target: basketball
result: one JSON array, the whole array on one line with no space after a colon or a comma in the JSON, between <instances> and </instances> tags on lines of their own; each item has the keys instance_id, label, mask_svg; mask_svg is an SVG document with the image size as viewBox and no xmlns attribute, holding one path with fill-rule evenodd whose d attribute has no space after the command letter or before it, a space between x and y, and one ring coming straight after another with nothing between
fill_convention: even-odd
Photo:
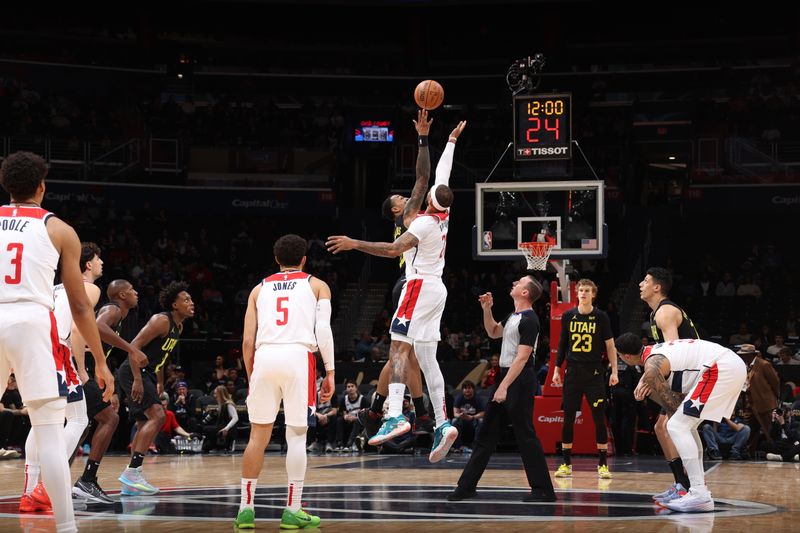
<instances>
[{"instance_id":1,"label":"basketball","mask_svg":"<svg viewBox=\"0 0 800 533\"><path fill-rule=\"evenodd\" d=\"M444 90L441 84L434 80L424 80L418 84L414 92L414 97L416 102L419 107L428 110L432 110L437 108L443 103L444 95Z\"/></svg>"}]
</instances>

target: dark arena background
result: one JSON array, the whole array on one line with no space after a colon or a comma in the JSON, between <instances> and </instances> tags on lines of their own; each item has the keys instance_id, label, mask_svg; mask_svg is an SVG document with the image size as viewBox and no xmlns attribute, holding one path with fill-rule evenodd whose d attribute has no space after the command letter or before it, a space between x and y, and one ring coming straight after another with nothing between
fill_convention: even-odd
<instances>
[{"instance_id":1,"label":"dark arena background","mask_svg":"<svg viewBox=\"0 0 800 533\"><path fill-rule=\"evenodd\" d=\"M710 513L676 513L654 504L651 497L674 482L653 429L660 406L632 398L642 369L620 364L620 384L606 389L610 479L598 478L592 419L586 408L577 416L572 478L554 478L557 502L522 502L529 489L511 427L506 428L473 500L447 501L473 449L467 431L442 462L430 464L431 435L416 431L398 447L371 448L363 436L335 430L342 412L310 430L303 507L321 518L324 531L495 530L531 531L797 531L800 526L800 466L797 443L800 439L800 254L800 9L796 4L739 6L717 2L650 6L576 1L208 1L180 2L19 4L0 18L0 159L22 150L37 153L50 164L43 206L102 248L101 307L109 281L129 279L140 295L119 333L129 342L159 308L158 293L172 281L185 281L197 307L165 369L168 405L193 440L165 440L144 459L144 471L161 492L153 496L122 496L117 478L128 463L132 429L126 406L97 478L114 504L75 503L79 531L230 531L239 506L242 453L248 441L247 376L242 363L243 320L251 288L277 270L272 245L282 235L293 232L308 240L306 270L332 288L337 407L351 379L368 403L387 355L398 261L352 251L333 255L324 244L331 234L391 243L394 225L380 215L388 194L408 195L414 182L417 150L415 88L421 80L434 79L445 88L444 104L431 112L430 153L434 169L457 122L468 121L455 150L450 186L455 190L443 279L448 291L437 355L445 379L448 416L460 419L463 384L472 382L478 410L492 398L491 361L501 342L487 337L477 296L492 291L496 320L514 310L508 291L528 267L517 245L547 231L558 240L546 270L536 273L546 293L533 305L542 327L534 358L539 385L533 418L553 475L562 462L560 390L551 384L562 311L575 306L574 282L587 277L598 285L597 307L608 312L614 337L629 331L650 338L649 310L638 287L650 267L666 267L674 280L669 295L692 319L701 337L737 351L752 343L779 381L762 426L749 393L744 391L735 415L753 430L742 456L728 444L705 446L704 470L717 507ZM8 390L0 417L0 531L56 531L51 513L19 513L29 421ZM277 528L286 501L285 428L279 415L255 496L257 528ZM199 437L216 417L215 387L229 390L240 418L228 438ZM85 470L92 429L71 466L73 481ZM107 357L113 372L126 354L114 351ZM182 393L189 406L174 405Z\"/></svg>"}]
</instances>

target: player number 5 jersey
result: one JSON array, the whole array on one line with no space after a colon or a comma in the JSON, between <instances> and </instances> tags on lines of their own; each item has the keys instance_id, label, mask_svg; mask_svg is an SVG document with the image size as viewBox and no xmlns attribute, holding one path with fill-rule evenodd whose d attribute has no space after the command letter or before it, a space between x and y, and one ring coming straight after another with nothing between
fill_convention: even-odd
<instances>
[{"instance_id":1,"label":"player number 5 jersey","mask_svg":"<svg viewBox=\"0 0 800 533\"><path fill-rule=\"evenodd\" d=\"M256 349L265 344L303 344L311 351L316 345L315 327L317 301L309 282L311 275L300 271L287 271L274 274L264 279L256 304L258 325L257 323Z\"/></svg>"},{"instance_id":2,"label":"player number 5 jersey","mask_svg":"<svg viewBox=\"0 0 800 533\"><path fill-rule=\"evenodd\" d=\"M52 214L39 207L7 205L0 207L0 304L20 302L35 302L52 309L53 305L53 281L59 258L58 253L49 237L45 223Z\"/></svg>"}]
</instances>

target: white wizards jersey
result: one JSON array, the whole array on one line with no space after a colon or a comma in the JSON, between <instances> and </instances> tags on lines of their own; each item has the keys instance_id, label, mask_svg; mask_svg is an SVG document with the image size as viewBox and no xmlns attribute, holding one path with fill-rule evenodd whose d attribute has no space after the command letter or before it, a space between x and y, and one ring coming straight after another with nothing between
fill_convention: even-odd
<instances>
[{"instance_id":1,"label":"white wizards jersey","mask_svg":"<svg viewBox=\"0 0 800 533\"><path fill-rule=\"evenodd\" d=\"M35 302L52 309L53 305L53 282L59 259L59 255L48 234L45 223L52 214L40 207L7 205L0 207L0 305L19 302Z\"/></svg>"},{"instance_id":2,"label":"white wizards jersey","mask_svg":"<svg viewBox=\"0 0 800 533\"><path fill-rule=\"evenodd\" d=\"M409 226L407 232L413 234L419 241L417 246L404 252L407 279L431 276L442 278L445 261L445 252L449 221L449 212L439 212L431 214L419 214Z\"/></svg>"},{"instance_id":3,"label":"white wizards jersey","mask_svg":"<svg viewBox=\"0 0 800 533\"><path fill-rule=\"evenodd\" d=\"M699 370L711 367L720 359L730 354L736 356L732 351L725 347L712 342L698 339L681 339L645 347L643 360L656 353L663 355L669 360L671 372Z\"/></svg>"},{"instance_id":4,"label":"white wizards jersey","mask_svg":"<svg viewBox=\"0 0 800 533\"><path fill-rule=\"evenodd\" d=\"M283 271L263 279L256 305L258 319L256 341L256 349L265 344L305 344L311 352L316 348L315 328L317 301L309 282L311 275L300 271Z\"/></svg>"}]
</instances>

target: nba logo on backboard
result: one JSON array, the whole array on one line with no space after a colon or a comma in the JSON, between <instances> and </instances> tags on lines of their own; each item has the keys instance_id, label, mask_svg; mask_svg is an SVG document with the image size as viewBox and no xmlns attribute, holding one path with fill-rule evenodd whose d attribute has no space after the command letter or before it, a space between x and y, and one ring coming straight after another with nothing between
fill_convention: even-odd
<instances>
[{"instance_id":1,"label":"nba logo on backboard","mask_svg":"<svg viewBox=\"0 0 800 533\"><path fill-rule=\"evenodd\" d=\"M484 231L483 234L483 249L486 250L491 250L492 248L492 231Z\"/></svg>"}]
</instances>

